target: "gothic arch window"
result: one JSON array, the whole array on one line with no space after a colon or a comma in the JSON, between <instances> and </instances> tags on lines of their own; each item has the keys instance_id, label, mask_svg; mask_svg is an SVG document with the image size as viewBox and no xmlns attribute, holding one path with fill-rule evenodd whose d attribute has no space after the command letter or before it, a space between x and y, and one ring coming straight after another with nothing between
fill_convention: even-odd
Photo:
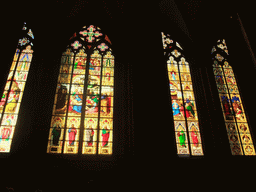
<instances>
[{"instance_id":1,"label":"gothic arch window","mask_svg":"<svg viewBox=\"0 0 256 192\"><path fill-rule=\"evenodd\" d=\"M173 114L177 153L180 156L186 155L198 156L202 156L203 152L200 132L198 118L197 110L193 88L189 64L186 59L183 53L183 49L178 42L171 39L169 34L162 33L162 39L164 51L165 59L167 63L168 75L170 88L170 92L172 104L172 110Z\"/></svg>"},{"instance_id":2,"label":"gothic arch window","mask_svg":"<svg viewBox=\"0 0 256 192\"><path fill-rule=\"evenodd\" d=\"M228 61L228 55L229 55L225 40L218 40L216 46L214 46L211 52L213 61L213 70L221 104L229 141L232 155L255 155L255 151L249 127L246 116L244 112L244 109L234 73L233 70Z\"/></svg>"},{"instance_id":3,"label":"gothic arch window","mask_svg":"<svg viewBox=\"0 0 256 192\"><path fill-rule=\"evenodd\" d=\"M101 154L112 155L113 133L113 112L114 90L114 57L112 53L110 40L102 31L99 27L91 25L85 26L71 37L70 42L65 51L62 55L61 60L60 70L55 97L51 123L49 134L47 152L50 153L77 154Z\"/></svg>"},{"instance_id":4,"label":"gothic arch window","mask_svg":"<svg viewBox=\"0 0 256 192\"><path fill-rule=\"evenodd\" d=\"M0 103L0 120L1 124L0 129L0 152L10 152L11 145L16 126L17 121L21 102L22 101L23 93L25 87L28 74L33 54L33 42L34 36L31 30L27 28L26 24L25 22L22 31L22 38L19 40L10 69L5 87L4 88L2 96Z\"/></svg>"}]
</instances>

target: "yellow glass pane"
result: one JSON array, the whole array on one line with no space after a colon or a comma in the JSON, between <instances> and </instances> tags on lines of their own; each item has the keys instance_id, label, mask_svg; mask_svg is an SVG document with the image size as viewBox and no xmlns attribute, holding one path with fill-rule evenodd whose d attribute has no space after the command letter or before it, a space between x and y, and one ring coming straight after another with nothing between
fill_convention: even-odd
<instances>
[{"instance_id":1,"label":"yellow glass pane","mask_svg":"<svg viewBox=\"0 0 256 192\"><path fill-rule=\"evenodd\" d=\"M179 73L173 70L171 71L169 71L168 74L169 80L170 80L174 81L179 80Z\"/></svg>"},{"instance_id":2,"label":"yellow glass pane","mask_svg":"<svg viewBox=\"0 0 256 192\"><path fill-rule=\"evenodd\" d=\"M64 147L64 151L63 153L73 154L77 154L78 152L79 143L78 141L74 141L70 140L72 141L65 141Z\"/></svg>"},{"instance_id":3,"label":"yellow glass pane","mask_svg":"<svg viewBox=\"0 0 256 192\"><path fill-rule=\"evenodd\" d=\"M69 65L73 64L74 53L72 53L70 49L67 49L65 53L63 53L63 55L61 59L61 64L69 64Z\"/></svg>"},{"instance_id":4,"label":"yellow glass pane","mask_svg":"<svg viewBox=\"0 0 256 192\"><path fill-rule=\"evenodd\" d=\"M100 113L100 117L113 117L113 107L101 107L100 110L101 110Z\"/></svg>"},{"instance_id":5,"label":"yellow glass pane","mask_svg":"<svg viewBox=\"0 0 256 192\"><path fill-rule=\"evenodd\" d=\"M226 81L229 86L229 84L232 85L236 85L236 80L234 76L229 76L231 75L227 76L226 77Z\"/></svg>"},{"instance_id":6,"label":"yellow glass pane","mask_svg":"<svg viewBox=\"0 0 256 192\"><path fill-rule=\"evenodd\" d=\"M246 155L255 155L255 150L253 144L249 145L243 145L244 153Z\"/></svg>"},{"instance_id":7,"label":"yellow glass pane","mask_svg":"<svg viewBox=\"0 0 256 192\"><path fill-rule=\"evenodd\" d=\"M72 73L72 65L68 65L64 64L60 66L60 74L68 74Z\"/></svg>"},{"instance_id":8,"label":"yellow glass pane","mask_svg":"<svg viewBox=\"0 0 256 192\"><path fill-rule=\"evenodd\" d=\"M229 69L225 68L227 69L224 69L224 72L225 76L234 76L233 70L231 68Z\"/></svg>"},{"instance_id":9,"label":"yellow glass pane","mask_svg":"<svg viewBox=\"0 0 256 192\"><path fill-rule=\"evenodd\" d=\"M10 152L10 148L12 140L10 140L0 139L0 152Z\"/></svg>"},{"instance_id":10,"label":"yellow glass pane","mask_svg":"<svg viewBox=\"0 0 256 192\"><path fill-rule=\"evenodd\" d=\"M243 146L244 144L248 145L249 144L253 144L253 142L250 134L240 134L241 139Z\"/></svg>"},{"instance_id":11,"label":"yellow glass pane","mask_svg":"<svg viewBox=\"0 0 256 192\"><path fill-rule=\"evenodd\" d=\"M57 127L64 128L65 124L65 121L66 117L57 116L53 116L51 122L51 127Z\"/></svg>"},{"instance_id":12,"label":"yellow glass pane","mask_svg":"<svg viewBox=\"0 0 256 192\"><path fill-rule=\"evenodd\" d=\"M99 92L100 89L100 86L96 85L88 85L87 88L87 95L95 95L99 94L100 90Z\"/></svg>"},{"instance_id":13,"label":"yellow glass pane","mask_svg":"<svg viewBox=\"0 0 256 192\"><path fill-rule=\"evenodd\" d=\"M17 114L19 112L20 104L21 103L14 102L12 99L9 103L8 101L5 108L5 113L10 113Z\"/></svg>"},{"instance_id":14,"label":"yellow glass pane","mask_svg":"<svg viewBox=\"0 0 256 192\"><path fill-rule=\"evenodd\" d=\"M0 112L1 114L4 108L4 106L7 100L8 92L9 91L4 91L0 102Z\"/></svg>"},{"instance_id":15,"label":"yellow glass pane","mask_svg":"<svg viewBox=\"0 0 256 192\"><path fill-rule=\"evenodd\" d=\"M179 68L180 72L185 72L189 73L190 72L189 65L185 65L181 64L183 65L179 65Z\"/></svg>"},{"instance_id":16,"label":"yellow glass pane","mask_svg":"<svg viewBox=\"0 0 256 192\"><path fill-rule=\"evenodd\" d=\"M86 67L85 65L77 66L75 65L74 67L73 74L78 74L83 75L86 73L86 69L85 71Z\"/></svg>"},{"instance_id":17,"label":"yellow glass pane","mask_svg":"<svg viewBox=\"0 0 256 192\"><path fill-rule=\"evenodd\" d=\"M101 56L99 55L96 56L95 54L94 56L92 56L90 60L89 67L91 70L100 71L101 61Z\"/></svg>"},{"instance_id":18,"label":"yellow glass pane","mask_svg":"<svg viewBox=\"0 0 256 192\"><path fill-rule=\"evenodd\" d=\"M187 99L191 100L195 100L193 91L188 91L184 90L183 93L183 95L186 102Z\"/></svg>"},{"instance_id":19,"label":"yellow glass pane","mask_svg":"<svg viewBox=\"0 0 256 192\"><path fill-rule=\"evenodd\" d=\"M113 86L114 84L114 77L107 76L103 76L102 79L102 85L106 85Z\"/></svg>"},{"instance_id":20,"label":"yellow glass pane","mask_svg":"<svg viewBox=\"0 0 256 192\"><path fill-rule=\"evenodd\" d=\"M182 82L182 89L185 91L193 91L192 82L191 81L189 82Z\"/></svg>"},{"instance_id":21,"label":"yellow glass pane","mask_svg":"<svg viewBox=\"0 0 256 192\"><path fill-rule=\"evenodd\" d=\"M97 144L97 142L89 142L91 141L87 142L88 141L84 142L83 143L83 147L82 154L96 154Z\"/></svg>"},{"instance_id":22,"label":"yellow glass pane","mask_svg":"<svg viewBox=\"0 0 256 192\"><path fill-rule=\"evenodd\" d=\"M21 71L29 71L30 63L31 62L20 62L22 61L18 62L18 65L16 70Z\"/></svg>"},{"instance_id":23,"label":"yellow glass pane","mask_svg":"<svg viewBox=\"0 0 256 192\"><path fill-rule=\"evenodd\" d=\"M62 149L63 141L59 141L59 145L58 146L52 145L52 141L48 141L47 153L61 153L62 151Z\"/></svg>"},{"instance_id":24,"label":"yellow glass pane","mask_svg":"<svg viewBox=\"0 0 256 192\"><path fill-rule=\"evenodd\" d=\"M85 118L84 121L84 127L87 128L97 129L98 125L98 118Z\"/></svg>"},{"instance_id":25,"label":"yellow glass pane","mask_svg":"<svg viewBox=\"0 0 256 192\"><path fill-rule=\"evenodd\" d=\"M114 67L114 57L111 52L112 51L108 51L106 55L104 55L103 64L104 67Z\"/></svg>"},{"instance_id":26,"label":"yellow glass pane","mask_svg":"<svg viewBox=\"0 0 256 192\"><path fill-rule=\"evenodd\" d=\"M238 123L239 132L242 133L250 133L248 126L248 124L246 123Z\"/></svg>"},{"instance_id":27,"label":"yellow glass pane","mask_svg":"<svg viewBox=\"0 0 256 192\"><path fill-rule=\"evenodd\" d=\"M20 82L16 81L18 82L13 81L11 89L11 93L13 91L14 93L15 91L17 95L19 92L23 92L24 91L25 83L26 82Z\"/></svg>"},{"instance_id":28,"label":"yellow glass pane","mask_svg":"<svg viewBox=\"0 0 256 192\"><path fill-rule=\"evenodd\" d=\"M108 107L113 106L113 99L115 98L106 95L102 95L101 98L101 106L104 107Z\"/></svg>"},{"instance_id":29,"label":"yellow glass pane","mask_svg":"<svg viewBox=\"0 0 256 192\"><path fill-rule=\"evenodd\" d=\"M181 77L181 81L191 81L191 77L190 73L180 73Z\"/></svg>"},{"instance_id":30,"label":"yellow glass pane","mask_svg":"<svg viewBox=\"0 0 256 192\"><path fill-rule=\"evenodd\" d=\"M205 155L203 153L202 144L199 144L195 146L194 144L191 144L191 153L192 155L196 155L198 156Z\"/></svg>"},{"instance_id":31,"label":"yellow glass pane","mask_svg":"<svg viewBox=\"0 0 256 192\"><path fill-rule=\"evenodd\" d=\"M78 128L79 130L80 126L81 118L79 117L68 117L67 120L67 129L72 128L74 124L74 128L77 129Z\"/></svg>"},{"instance_id":32,"label":"yellow glass pane","mask_svg":"<svg viewBox=\"0 0 256 192\"><path fill-rule=\"evenodd\" d=\"M13 76L13 71L10 71L8 75L8 76L7 80L10 81L12 80Z\"/></svg>"},{"instance_id":33,"label":"yellow glass pane","mask_svg":"<svg viewBox=\"0 0 256 192\"><path fill-rule=\"evenodd\" d=\"M99 144L99 152L97 153L104 155L111 155L112 153L113 143L110 143L109 141L108 145L103 145L106 143L104 142L100 143Z\"/></svg>"},{"instance_id":34,"label":"yellow glass pane","mask_svg":"<svg viewBox=\"0 0 256 192\"><path fill-rule=\"evenodd\" d=\"M16 71L14 76L14 80L19 81L26 81L28 73L29 72L20 71Z\"/></svg>"},{"instance_id":35,"label":"yellow glass pane","mask_svg":"<svg viewBox=\"0 0 256 192\"><path fill-rule=\"evenodd\" d=\"M101 89L101 94L103 95L114 96L114 88L110 86L102 86Z\"/></svg>"},{"instance_id":36,"label":"yellow glass pane","mask_svg":"<svg viewBox=\"0 0 256 192\"><path fill-rule=\"evenodd\" d=\"M71 86L71 94L83 94L84 89L84 85L82 84L79 85L73 84Z\"/></svg>"},{"instance_id":37,"label":"yellow glass pane","mask_svg":"<svg viewBox=\"0 0 256 192\"><path fill-rule=\"evenodd\" d=\"M86 109L85 114L85 116L88 117L97 117L98 115L98 107L92 106L87 106L89 105L85 106L85 111Z\"/></svg>"},{"instance_id":38,"label":"yellow glass pane","mask_svg":"<svg viewBox=\"0 0 256 192\"><path fill-rule=\"evenodd\" d=\"M88 75L88 84L93 85L100 85L100 76L96 76Z\"/></svg>"},{"instance_id":39,"label":"yellow glass pane","mask_svg":"<svg viewBox=\"0 0 256 192\"><path fill-rule=\"evenodd\" d=\"M105 76L114 76L114 68L107 67L103 67L102 75Z\"/></svg>"},{"instance_id":40,"label":"yellow glass pane","mask_svg":"<svg viewBox=\"0 0 256 192\"><path fill-rule=\"evenodd\" d=\"M189 150L188 143L176 143L177 149L177 154L180 155L186 155L190 154Z\"/></svg>"},{"instance_id":41,"label":"yellow glass pane","mask_svg":"<svg viewBox=\"0 0 256 192\"><path fill-rule=\"evenodd\" d=\"M175 81L171 80L170 82L169 80L169 83L171 91L174 91L181 90L180 83L180 81ZM175 94L174 92L173 94Z\"/></svg>"},{"instance_id":42,"label":"yellow glass pane","mask_svg":"<svg viewBox=\"0 0 256 192\"><path fill-rule=\"evenodd\" d=\"M18 115L6 114L4 114L3 117L1 125L8 125L15 126L16 124Z\"/></svg>"},{"instance_id":43,"label":"yellow glass pane","mask_svg":"<svg viewBox=\"0 0 256 192\"><path fill-rule=\"evenodd\" d=\"M176 72L177 74L178 70L178 65L176 64L168 64L167 66L168 72Z\"/></svg>"},{"instance_id":44,"label":"yellow glass pane","mask_svg":"<svg viewBox=\"0 0 256 192\"><path fill-rule=\"evenodd\" d=\"M103 128L111 130L113 129L113 119L111 118L100 118L100 129L105 129Z\"/></svg>"},{"instance_id":45,"label":"yellow glass pane","mask_svg":"<svg viewBox=\"0 0 256 192\"><path fill-rule=\"evenodd\" d=\"M4 89L5 90L9 90L11 82L12 81L7 81L6 85Z\"/></svg>"},{"instance_id":46,"label":"yellow glass pane","mask_svg":"<svg viewBox=\"0 0 256 192\"><path fill-rule=\"evenodd\" d=\"M101 75L101 67L97 66L90 66L89 69L89 75L97 76Z\"/></svg>"}]
</instances>

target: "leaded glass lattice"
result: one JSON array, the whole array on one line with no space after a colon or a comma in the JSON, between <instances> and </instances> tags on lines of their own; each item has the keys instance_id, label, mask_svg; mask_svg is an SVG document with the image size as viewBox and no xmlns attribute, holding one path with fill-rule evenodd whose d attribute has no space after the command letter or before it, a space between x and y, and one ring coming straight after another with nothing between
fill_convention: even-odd
<instances>
[{"instance_id":1,"label":"leaded glass lattice","mask_svg":"<svg viewBox=\"0 0 256 192\"><path fill-rule=\"evenodd\" d=\"M176 142L177 154L181 156L183 155L202 156L203 154L203 150L198 120L197 110L190 70L189 64L183 54L183 50L179 44L179 43L171 39L170 35L162 32L162 39L164 51L164 54L166 58L168 73L170 89L170 93L172 102L172 107L174 122L174 127Z\"/></svg>"},{"instance_id":2,"label":"leaded glass lattice","mask_svg":"<svg viewBox=\"0 0 256 192\"><path fill-rule=\"evenodd\" d=\"M15 131L22 99L24 90L30 67L33 55L32 42L34 38L33 34L31 30L27 28L26 24L25 22L22 31L22 38L18 40L18 45L12 62L5 87L3 91L2 97L0 103L0 152L10 152L13 136Z\"/></svg>"},{"instance_id":3,"label":"leaded glass lattice","mask_svg":"<svg viewBox=\"0 0 256 192\"><path fill-rule=\"evenodd\" d=\"M213 71L218 91L224 118L232 155L255 155L255 150L247 121L242 102L237 85L234 73L232 68L229 64L227 58L228 52L225 40L218 40L216 46L214 46L215 52L212 52L213 64Z\"/></svg>"},{"instance_id":4,"label":"leaded glass lattice","mask_svg":"<svg viewBox=\"0 0 256 192\"><path fill-rule=\"evenodd\" d=\"M79 31L72 36L70 44L62 56L60 70L56 92L50 129L49 134L47 152L52 153L77 154L88 154L92 155L101 154L111 155L113 143L113 118L114 96L114 57L112 53L110 41L99 27L91 25L85 26Z\"/></svg>"}]
</instances>

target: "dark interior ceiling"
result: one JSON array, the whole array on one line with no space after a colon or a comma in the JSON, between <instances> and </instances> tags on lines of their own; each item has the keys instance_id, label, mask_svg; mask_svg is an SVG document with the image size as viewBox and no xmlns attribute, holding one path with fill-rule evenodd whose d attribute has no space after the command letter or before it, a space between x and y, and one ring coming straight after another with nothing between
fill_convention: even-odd
<instances>
[{"instance_id":1,"label":"dark interior ceiling","mask_svg":"<svg viewBox=\"0 0 256 192\"><path fill-rule=\"evenodd\" d=\"M110 28L115 25L118 25L117 21L128 26L135 29L142 26L149 26L153 24L158 26L152 26L152 30L156 30L160 26L165 26L168 28L180 28L188 39L195 43L205 46L210 40L212 36L220 33L224 34L233 22L238 26L237 15L238 13L242 21L253 50L255 44L253 40L255 32L255 27L251 22L256 17L253 8L254 6L252 2L244 2L227 0L223 1L217 0L213 1L191 0L159 0L143 2L136 2L116 0L106 1L101 0L87 1L78 0L74 1L54 0L56 1L41 1L37 2L29 1L17 1L19 2L5 1L2 7L10 7L1 11L2 25L3 29L0 34L11 33L15 34L21 27L21 23L25 21L33 25L33 31L38 41L45 43L46 40L55 40L56 44L65 46L63 39L68 39L75 31L76 22L81 23L81 18L84 18L85 23L92 23L96 26L98 21L106 25ZM169 23L164 24L168 20L161 20L165 17L171 20L175 26L170 27ZM3 39L3 43L10 42L6 39ZM138 23L131 23L135 18ZM13 45L18 42L15 38ZM55 31L59 31L58 35ZM211 48L207 47L208 51Z\"/></svg>"}]
</instances>

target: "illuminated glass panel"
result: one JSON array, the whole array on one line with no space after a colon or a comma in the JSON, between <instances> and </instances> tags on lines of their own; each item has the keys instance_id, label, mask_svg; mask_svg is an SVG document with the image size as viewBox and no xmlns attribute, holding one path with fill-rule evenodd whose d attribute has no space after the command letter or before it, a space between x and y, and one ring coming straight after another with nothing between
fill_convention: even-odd
<instances>
[{"instance_id":1,"label":"illuminated glass panel","mask_svg":"<svg viewBox=\"0 0 256 192\"><path fill-rule=\"evenodd\" d=\"M177 149L177 154L181 156L183 155L202 156L203 154L202 144L199 126L198 119L196 104L194 95L193 86L189 65L184 56L181 51L183 51L178 42L173 44L174 41L170 39L170 35L162 32L162 36L163 46L167 59L168 79L169 77L170 92L172 103L172 107L174 123L175 134Z\"/></svg>"},{"instance_id":2,"label":"illuminated glass panel","mask_svg":"<svg viewBox=\"0 0 256 192\"><path fill-rule=\"evenodd\" d=\"M215 48L216 53L215 58L213 55L213 70L221 104L222 109L227 131L228 138L230 143L231 151L232 155L255 155L255 151L252 139L244 110L243 106L232 67L229 64L225 56L228 55L228 52L225 40L218 40L217 44L217 48Z\"/></svg>"},{"instance_id":3,"label":"illuminated glass panel","mask_svg":"<svg viewBox=\"0 0 256 192\"><path fill-rule=\"evenodd\" d=\"M11 145L16 126L17 121L20 107L27 78L32 58L33 54L32 46L32 35L34 39L33 32L29 28L29 34L27 34L27 28L24 23L23 31L26 36L19 40L18 44L18 48L16 49L7 79L7 80L2 96L0 103L0 123L1 121L0 128L0 152L10 152Z\"/></svg>"},{"instance_id":4,"label":"illuminated glass panel","mask_svg":"<svg viewBox=\"0 0 256 192\"><path fill-rule=\"evenodd\" d=\"M101 33L101 29L92 25L88 27L84 26L81 31L77 33L71 38L72 42L65 52L62 56L59 76L53 110L51 126L49 132L49 140L47 150L48 153L81 154L93 155L102 154L111 155L113 144L113 112L114 90L114 57L111 51L108 38ZM90 44L96 42L96 44Z\"/></svg>"}]
</instances>

